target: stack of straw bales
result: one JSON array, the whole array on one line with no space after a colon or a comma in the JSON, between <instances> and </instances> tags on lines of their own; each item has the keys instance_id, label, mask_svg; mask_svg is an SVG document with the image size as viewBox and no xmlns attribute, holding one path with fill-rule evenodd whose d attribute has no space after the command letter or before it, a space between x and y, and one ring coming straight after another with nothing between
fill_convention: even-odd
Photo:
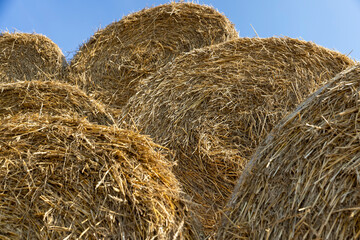
<instances>
[{"instance_id":1,"label":"stack of straw bales","mask_svg":"<svg viewBox=\"0 0 360 240\"><path fill-rule=\"evenodd\" d=\"M360 238L359 181L359 112L360 66L345 56L312 43L288 38L240 38L229 20L213 8L192 3L174 2L131 14L97 32L78 50L69 67L61 51L51 40L41 35L3 32L0 38L0 239L200 239L203 227L207 238L230 239L295 239L304 238L337 239ZM139 129L142 134L149 135L163 147L135 131L119 129L98 99L113 108L121 127ZM242 171L258 145L266 138L239 179L227 208L224 208ZM343 71L308 99L293 112L296 106L341 71ZM195 204L186 199L180 188L190 195ZM222 212L226 210L221 227L217 229ZM71 86L59 81L68 81L78 86ZM200 216L200 225L193 214ZM292 113L277 125L284 116Z\"/></svg>"},{"instance_id":2,"label":"stack of straw bales","mask_svg":"<svg viewBox=\"0 0 360 240\"><path fill-rule=\"evenodd\" d=\"M99 125L91 124L87 121L75 118L45 116L26 114L2 120L0 127L0 239L197 239L195 225L189 222L188 212L182 200L177 180L170 170L172 166L159 151L153 149L158 147L149 139L134 132Z\"/></svg>"},{"instance_id":3,"label":"stack of straw bales","mask_svg":"<svg viewBox=\"0 0 360 240\"><path fill-rule=\"evenodd\" d=\"M95 33L86 44L81 47L71 62L71 69L74 74L81 76L82 82L76 77L77 84L91 94L95 99L99 99L115 108L120 109L135 92L135 88L140 80L155 72L182 52L187 52L191 50L237 38L238 34L233 26L227 18L212 8L207 6L190 3L177 3L173 2L133 13Z\"/></svg>"},{"instance_id":4,"label":"stack of straw bales","mask_svg":"<svg viewBox=\"0 0 360 240\"><path fill-rule=\"evenodd\" d=\"M51 79L62 75L63 71L67 64L66 60L58 46L45 36L37 34L17 33L10 33L4 32L0 34L0 82L8 82L30 80L36 79L40 77L43 79Z\"/></svg>"},{"instance_id":5,"label":"stack of straw bales","mask_svg":"<svg viewBox=\"0 0 360 240\"><path fill-rule=\"evenodd\" d=\"M339 74L329 83L312 95L291 114L277 125L258 149L240 179L229 204L231 208L218 234L218 239L238 239L245 236L251 239L359 239L360 235L360 166L360 142L359 138L360 126L359 116L360 112L360 64Z\"/></svg>"},{"instance_id":6,"label":"stack of straw bales","mask_svg":"<svg viewBox=\"0 0 360 240\"><path fill-rule=\"evenodd\" d=\"M216 211L224 206L243 167L259 143L280 119L290 111L308 95L337 73L354 63L344 55L318 46L312 43L288 38L278 38L258 39L242 38L185 53L144 81L138 93L132 97L124 108L125 124L132 123L145 134L149 135L159 143L173 150L178 164L174 171L184 188L202 207L196 210L202 218L206 229L212 229L217 221Z\"/></svg>"},{"instance_id":7,"label":"stack of straw bales","mask_svg":"<svg viewBox=\"0 0 360 240\"><path fill-rule=\"evenodd\" d=\"M113 124L112 116L106 112L104 106L88 96L82 91L76 87L64 83L52 81L37 81L27 81L7 83L0 83L0 119L17 114L35 113L44 114L74 117L74 116L85 117L91 122L107 125Z\"/></svg>"}]
</instances>

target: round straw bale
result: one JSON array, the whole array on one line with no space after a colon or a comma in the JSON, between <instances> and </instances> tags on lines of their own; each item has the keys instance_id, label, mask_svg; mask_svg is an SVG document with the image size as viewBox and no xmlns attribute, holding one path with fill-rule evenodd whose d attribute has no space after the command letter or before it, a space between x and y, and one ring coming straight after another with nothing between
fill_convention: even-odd
<instances>
[{"instance_id":1,"label":"round straw bale","mask_svg":"<svg viewBox=\"0 0 360 240\"><path fill-rule=\"evenodd\" d=\"M183 201L177 180L171 171L172 165L161 153L150 139L135 132L90 123L82 119L46 116L35 114L23 115L19 114L1 121L0 130L0 239L176 239L197 239L195 233Z\"/></svg>"},{"instance_id":2,"label":"round straw bale","mask_svg":"<svg viewBox=\"0 0 360 240\"><path fill-rule=\"evenodd\" d=\"M218 239L236 239L247 236L251 239L359 239L360 235L360 142L359 138L360 126L359 114L360 114L359 94L360 86L360 65L350 68L336 76L332 81L320 89L305 101L291 114L279 123L259 147L240 178L229 204L230 209L227 218L224 217L223 225L219 230Z\"/></svg>"},{"instance_id":3,"label":"round straw bale","mask_svg":"<svg viewBox=\"0 0 360 240\"><path fill-rule=\"evenodd\" d=\"M0 34L0 82L8 82L30 80L40 77L47 79L51 79L63 74L63 69L67 66L66 60L59 47L48 38L39 34L13 33L4 32Z\"/></svg>"},{"instance_id":4,"label":"round straw bale","mask_svg":"<svg viewBox=\"0 0 360 240\"><path fill-rule=\"evenodd\" d=\"M95 99L101 99L104 103L109 104L116 108L121 108L134 93L139 80L155 72L181 52L185 52L238 37L238 34L233 25L226 17L211 7L190 3L178 3L173 2L147 9L131 14L99 31L94 34L87 43L82 46L71 62L71 68L73 72L82 76L83 82L83 87L93 95Z\"/></svg>"},{"instance_id":5,"label":"round straw bale","mask_svg":"<svg viewBox=\"0 0 360 240\"><path fill-rule=\"evenodd\" d=\"M209 228L215 224L215 211L225 205L226 200L231 193L237 179L244 165L260 142L281 118L294 109L296 105L328 79L348 66L355 63L343 55L318 46L313 43L287 38L241 38L224 43L185 53L145 80L139 92L132 97L123 109L125 118L120 124L134 123L144 134L149 135L157 142L175 151L175 159L178 163L174 170L177 177L194 200L204 206L201 215Z\"/></svg>"},{"instance_id":6,"label":"round straw bale","mask_svg":"<svg viewBox=\"0 0 360 240\"><path fill-rule=\"evenodd\" d=\"M99 103L87 95L82 91L76 87L68 84L54 81L21 81L23 82L0 83L0 119L17 114L22 114L30 112L34 113L56 115L64 115L71 116L75 115L87 118L90 122L106 125L110 125L113 124L113 119L111 115L107 113L103 105Z\"/></svg>"}]
</instances>

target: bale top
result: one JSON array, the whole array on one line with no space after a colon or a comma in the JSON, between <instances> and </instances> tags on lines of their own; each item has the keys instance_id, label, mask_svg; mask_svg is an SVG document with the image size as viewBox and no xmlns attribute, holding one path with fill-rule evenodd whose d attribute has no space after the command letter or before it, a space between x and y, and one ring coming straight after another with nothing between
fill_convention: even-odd
<instances>
[{"instance_id":1,"label":"bale top","mask_svg":"<svg viewBox=\"0 0 360 240\"><path fill-rule=\"evenodd\" d=\"M315 91L318 87L354 62L345 56L312 43L290 38L241 38L183 54L143 82L139 92L130 99L123 112L125 125L134 123L141 132L152 137L157 142L174 151L178 164L175 168L175 174L183 185L186 192L193 196L195 201L202 204L204 208L201 214L210 229L217 221L214 217L216 211L224 206L243 167L259 143L279 121L309 94Z\"/></svg>"},{"instance_id":2,"label":"bale top","mask_svg":"<svg viewBox=\"0 0 360 240\"><path fill-rule=\"evenodd\" d=\"M171 171L172 164L168 162L150 139L134 132L89 123L80 119L34 115L17 115L2 121L0 128L0 239L176 239L197 239L191 229L195 226L189 223L188 213L181 198L181 194L178 183Z\"/></svg>"},{"instance_id":3,"label":"bale top","mask_svg":"<svg viewBox=\"0 0 360 240\"><path fill-rule=\"evenodd\" d=\"M43 114L69 116L73 117L75 115L82 117L86 117L91 122L95 122L99 124L109 125L113 123L112 116L106 112L104 106L85 94L85 93L76 87L68 84L52 81L37 81L26 81L11 83L0 83L0 119L17 114L24 114L29 112Z\"/></svg>"},{"instance_id":4,"label":"bale top","mask_svg":"<svg viewBox=\"0 0 360 240\"><path fill-rule=\"evenodd\" d=\"M140 80L155 72L180 53L222 42L231 39L237 38L238 34L233 25L226 17L211 7L192 3L170 3L139 11L124 17L119 21L113 23L95 33L88 42L81 46L78 52L71 61L71 66L73 73L82 75L83 81L82 86L96 98L116 108L121 108L135 92L135 88Z\"/></svg>"},{"instance_id":5,"label":"bale top","mask_svg":"<svg viewBox=\"0 0 360 240\"><path fill-rule=\"evenodd\" d=\"M253 239L360 239L360 196L359 192L360 182L360 142L359 138L360 126L359 116L360 112L359 96L360 84L360 64L339 74L330 82L301 104L296 110L277 125L257 150L240 179L237 185L230 202L228 216L223 218L223 225L220 229L217 239L238 239L245 236Z\"/></svg>"},{"instance_id":6,"label":"bale top","mask_svg":"<svg viewBox=\"0 0 360 240\"><path fill-rule=\"evenodd\" d=\"M67 65L65 57L58 46L48 38L40 34L14 33L2 32L0 35L0 82L8 82L30 80L40 77L47 79L52 79L62 74L63 68Z\"/></svg>"}]
</instances>

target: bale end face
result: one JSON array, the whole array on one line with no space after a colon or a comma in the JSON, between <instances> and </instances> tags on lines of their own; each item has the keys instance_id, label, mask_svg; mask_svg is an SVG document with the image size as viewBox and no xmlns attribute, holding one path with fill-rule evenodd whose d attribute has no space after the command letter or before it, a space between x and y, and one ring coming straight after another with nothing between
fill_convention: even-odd
<instances>
[{"instance_id":1,"label":"bale end face","mask_svg":"<svg viewBox=\"0 0 360 240\"><path fill-rule=\"evenodd\" d=\"M171 170L172 164L166 161L162 153L156 150L159 146L154 144L151 140L134 132L91 124L81 119L35 115L17 115L2 121L0 128L0 195L0 238L61 239L68 238L103 239L171 239L177 236L181 239L197 239L194 228L183 201L178 184Z\"/></svg>"},{"instance_id":2,"label":"bale end face","mask_svg":"<svg viewBox=\"0 0 360 240\"><path fill-rule=\"evenodd\" d=\"M113 117L108 113L106 108L100 103L88 96L76 87L65 83L54 81L37 81L33 79L33 81L26 81L6 83L0 83L0 119L19 114L33 113L63 116L71 116L86 117L91 122L104 125L109 125L113 124Z\"/></svg>"},{"instance_id":3,"label":"bale end face","mask_svg":"<svg viewBox=\"0 0 360 240\"><path fill-rule=\"evenodd\" d=\"M181 53L233 39L238 37L238 33L228 19L211 7L190 3L169 3L137 12L129 15L118 21L95 33L88 42L81 46L78 52L71 61L71 69L73 73L81 75L83 79L82 88L87 89L92 96L116 108L120 109L127 103L128 99L136 93L136 88L141 80L154 73Z\"/></svg>"},{"instance_id":4,"label":"bale end face","mask_svg":"<svg viewBox=\"0 0 360 240\"><path fill-rule=\"evenodd\" d=\"M218 239L235 239L246 236L253 239L358 239L360 235L360 219L359 206L360 202L359 187L359 177L360 156L358 135L359 131L359 114L360 64L349 68L339 74L298 106L296 110L279 123L259 147L240 178L228 205L229 209L218 232Z\"/></svg>"},{"instance_id":5,"label":"bale end face","mask_svg":"<svg viewBox=\"0 0 360 240\"><path fill-rule=\"evenodd\" d=\"M0 82L5 82L22 81L26 80L30 81L37 78L53 79L64 75L67 67L67 62L59 47L53 42L45 36L39 34L17 33L2 32L0 36L0 50L1 48L0 57Z\"/></svg>"}]
</instances>

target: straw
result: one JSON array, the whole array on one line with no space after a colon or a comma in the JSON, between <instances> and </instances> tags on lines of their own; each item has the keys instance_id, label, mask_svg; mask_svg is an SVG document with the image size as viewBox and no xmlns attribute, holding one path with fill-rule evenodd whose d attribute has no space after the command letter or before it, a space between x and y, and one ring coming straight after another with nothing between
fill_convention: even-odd
<instances>
[{"instance_id":1,"label":"straw","mask_svg":"<svg viewBox=\"0 0 360 240\"><path fill-rule=\"evenodd\" d=\"M8 117L17 114L35 113L64 116L71 116L86 117L91 122L106 125L110 125L114 123L112 116L108 113L103 105L90 97L76 87L68 84L55 81L40 81L34 80L32 81L27 81L7 83L0 83L0 119Z\"/></svg>"},{"instance_id":2,"label":"straw","mask_svg":"<svg viewBox=\"0 0 360 240\"><path fill-rule=\"evenodd\" d=\"M171 170L172 164L165 159L158 146L148 138L132 131L92 124L83 119L33 114L19 114L0 122L0 239L172 239L198 239L196 226L190 218L177 181Z\"/></svg>"},{"instance_id":3,"label":"straw","mask_svg":"<svg viewBox=\"0 0 360 240\"><path fill-rule=\"evenodd\" d=\"M125 106L119 123L125 126L134 124L143 134L149 135L157 142L167 147L174 152L174 159L178 164L174 170L185 191L202 207L194 211L203 219L204 227L214 234L221 210L232 191L236 181L246 163L258 145L282 117L294 110L297 104L331 78L354 62L340 53L326 49L310 42L287 38L242 38L185 53L180 56L153 75L144 80L136 93Z\"/></svg>"},{"instance_id":4,"label":"straw","mask_svg":"<svg viewBox=\"0 0 360 240\"><path fill-rule=\"evenodd\" d=\"M327 84L307 99L292 113L277 125L259 147L238 182L236 188L228 205L229 209L219 230L218 239L237 239L244 236L253 239L358 239L360 235L359 178L360 155L359 148L359 109L360 65L356 65L339 74Z\"/></svg>"},{"instance_id":5,"label":"straw","mask_svg":"<svg viewBox=\"0 0 360 240\"><path fill-rule=\"evenodd\" d=\"M1 32L0 37L0 82L9 82L29 80L41 78L48 80L55 78L58 78L63 75L67 66L67 63L65 58L58 46L47 37L39 34L17 33Z\"/></svg>"},{"instance_id":6,"label":"straw","mask_svg":"<svg viewBox=\"0 0 360 240\"><path fill-rule=\"evenodd\" d=\"M78 52L71 61L72 74L79 75L82 81L76 83L92 96L119 110L135 92L135 88L140 80L154 73L180 53L222 42L231 39L237 38L238 34L233 25L226 17L211 7L192 3L170 3L139 11L124 17L119 21L113 23L95 33L88 42L81 46Z\"/></svg>"}]
</instances>

